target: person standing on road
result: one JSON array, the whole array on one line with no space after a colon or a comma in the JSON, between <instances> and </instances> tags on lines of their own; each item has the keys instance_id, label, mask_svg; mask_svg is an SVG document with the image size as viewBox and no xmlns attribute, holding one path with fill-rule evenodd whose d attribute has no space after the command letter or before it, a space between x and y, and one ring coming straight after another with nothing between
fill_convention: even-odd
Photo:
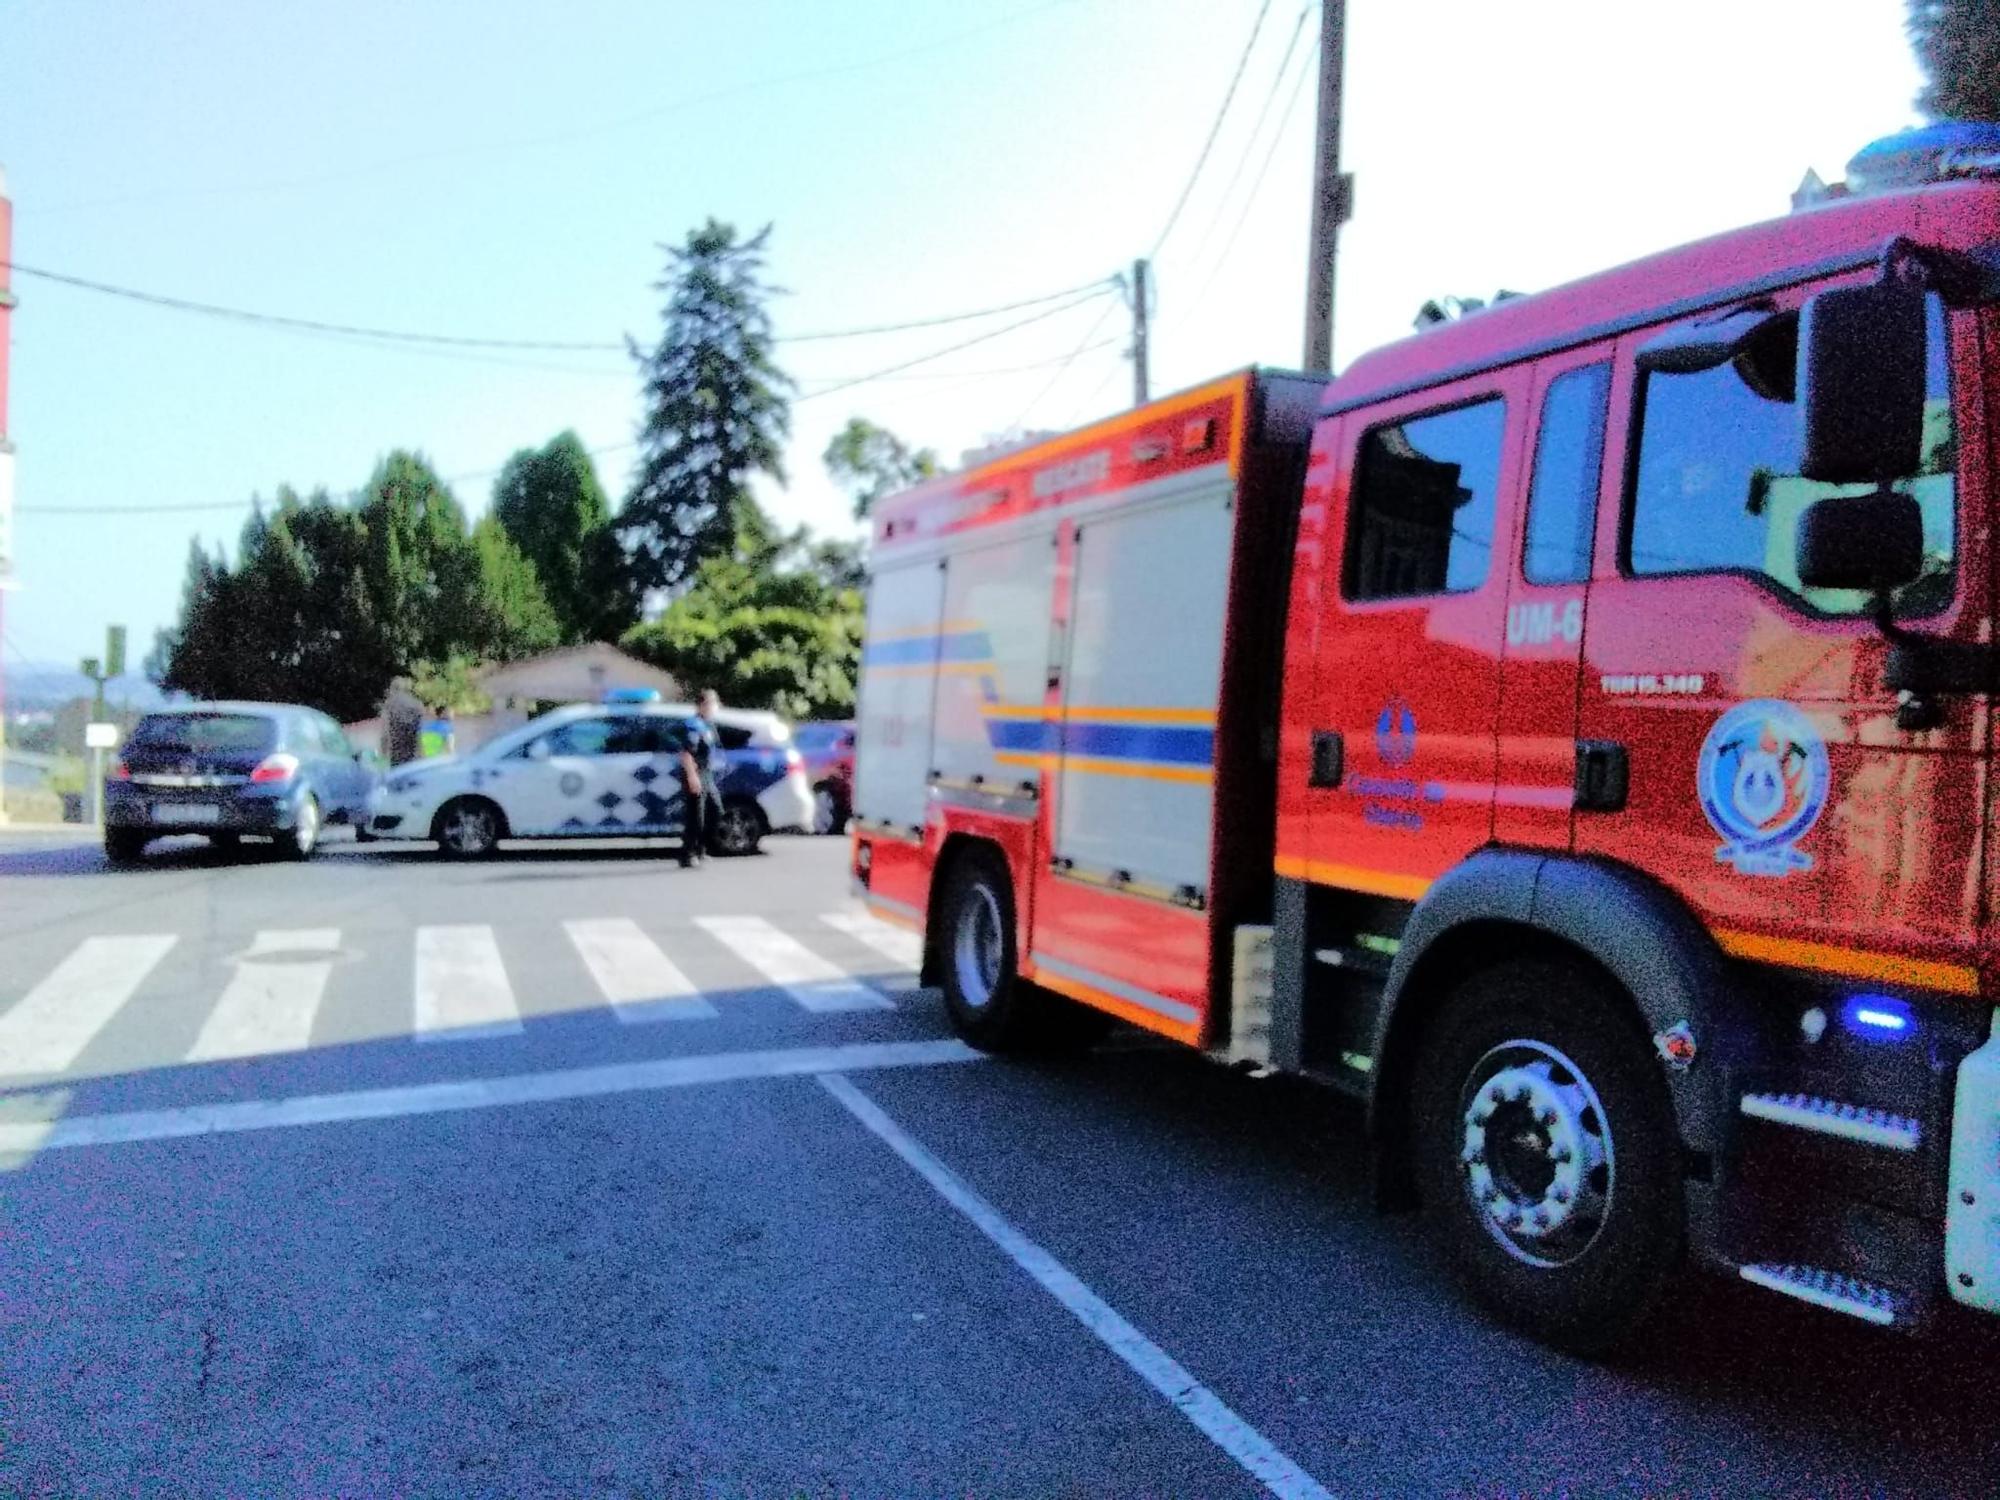
<instances>
[{"instance_id":1,"label":"person standing on road","mask_svg":"<svg viewBox=\"0 0 2000 1500\"><path fill-rule=\"evenodd\" d=\"M715 728L715 714L719 706L719 696L711 690L700 695L697 717L688 722L688 743L682 754L683 781L686 789L680 862L685 869L704 859L719 822L721 807L717 783L719 743Z\"/></svg>"}]
</instances>

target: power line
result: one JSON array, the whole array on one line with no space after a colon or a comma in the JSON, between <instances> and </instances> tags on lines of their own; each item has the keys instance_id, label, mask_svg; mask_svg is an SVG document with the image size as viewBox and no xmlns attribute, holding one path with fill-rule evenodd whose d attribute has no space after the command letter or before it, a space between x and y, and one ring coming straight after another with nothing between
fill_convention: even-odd
<instances>
[{"instance_id":1,"label":"power line","mask_svg":"<svg viewBox=\"0 0 2000 1500\"><path fill-rule=\"evenodd\" d=\"M505 339L401 330L329 322L231 307L131 288L10 261L6 266L20 275L169 310L295 332L393 344L460 349L553 352L626 352L624 342ZM974 320L1053 302L1112 284L1110 277L1031 298L970 311L852 329L819 331L776 339L778 343L820 341L885 334Z\"/></svg>"},{"instance_id":2,"label":"power line","mask_svg":"<svg viewBox=\"0 0 2000 1500\"><path fill-rule=\"evenodd\" d=\"M1093 342L1116 304L1108 303L1079 343L1062 361L1056 372L1034 397L1024 406L1011 425L1013 429L1020 429L1028 416L1056 387L1079 358L1091 347L1103 347Z\"/></svg>"},{"instance_id":3,"label":"power line","mask_svg":"<svg viewBox=\"0 0 2000 1500\"><path fill-rule=\"evenodd\" d=\"M1202 306L1207 292L1222 271L1259 195L1262 185L1278 149L1284 140L1285 128L1300 98L1305 80L1314 73L1311 56L1308 52L1306 63L1298 73L1264 157L1254 178L1240 213L1207 277L1191 302L1190 308Z\"/></svg>"},{"instance_id":4,"label":"power line","mask_svg":"<svg viewBox=\"0 0 2000 1500\"><path fill-rule=\"evenodd\" d=\"M1108 285L1103 289L957 343L867 374L837 383L796 397L795 404L881 379L1004 335L1079 307L1106 295ZM1097 331L1093 325L1092 336Z\"/></svg>"},{"instance_id":5,"label":"power line","mask_svg":"<svg viewBox=\"0 0 2000 1500\"><path fill-rule=\"evenodd\" d=\"M454 347L562 352L624 351L624 344L589 341L498 339L395 330L327 322L223 306L129 288L14 262L8 268L18 274L109 296L188 313L258 325L390 342Z\"/></svg>"},{"instance_id":6,"label":"power line","mask_svg":"<svg viewBox=\"0 0 2000 1500\"><path fill-rule=\"evenodd\" d=\"M794 397L795 404L896 375L912 368L1011 333L1019 329L1085 305L1105 294L1099 290L1020 320L868 374L850 378ZM17 506L17 513L50 516L119 516L201 514L241 511L260 502L256 498L241 501L176 503L148 505ZM494 468L439 476L446 485L462 484L495 477L504 470L505 464ZM635 438L585 450L593 458L638 447Z\"/></svg>"},{"instance_id":7,"label":"power line","mask_svg":"<svg viewBox=\"0 0 2000 1500\"><path fill-rule=\"evenodd\" d=\"M1044 304L1113 285L1115 278L1103 277L1094 281L1053 293L973 311L868 327L782 336L774 341L786 344L858 337L907 331L973 320Z\"/></svg>"},{"instance_id":8,"label":"power line","mask_svg":"<svg viewBox=\"0 0 2000 1500\"><path fill-rule=\"evenodd\" d=\"M1271 0L1262 0L1249 36L1205 141L1186 182L1149 254L1148 259L1156 259L1186 205L1218 136L1271 4Z\"/></svg>"},{"instance_id":9,"label":"power line","mask_svg":"<svg viewBox=\"0 0 2000 1500\"><path fill-rule=\"evenodd\" d=\"M1243 148L1229 177L1217 200L1216 209L1188 258L1189 265L1198 261L1224 219L1228 205L1256 148L1272 106L1280 93L1298 43L1314 7L1311 3L1302 6L1254 121L1244 140Z\"/></svg>"}]
</instances>

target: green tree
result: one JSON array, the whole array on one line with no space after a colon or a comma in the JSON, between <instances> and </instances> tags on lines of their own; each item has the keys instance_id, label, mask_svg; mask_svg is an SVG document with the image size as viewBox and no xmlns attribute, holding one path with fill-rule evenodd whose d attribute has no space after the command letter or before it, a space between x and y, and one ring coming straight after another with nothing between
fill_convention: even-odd
<instances>
[{"instance_id":1,"label":"green tree","mask_svg":"<svg viewBox=\"0 0 2000 1500\"><path fill-rule=\"evenodd\" d=\"M376 619L380 621L396 664L405 667L420 661L441 662L456 654L484 649L489 615L483 604L481 559L470 537L464 512L443 481L421 456L397 449L378 465L361 497L357 513L367 539L367 589Z\"/></svg>"},{"instance_id":2,"label":"green tree","mask_svg":"<svg viewBox=\"0 0 2000 1500\"><path fill-rule=\"evenodd\" d=\"M862 599L856 590L831 586L809 559L795 564L789 550L777 564L717 556L700 563L689 586L673 600L659 618L628 631L622 643L627 650L671 672L691 690L713 686L733 706L767 708L792 718L842 716L852 711L862 629Z\"/></svg>"},{"instance_id":3,"label":"green tree","mask_svg":"<svg viewBox=\"0 0 2000 1500\"><path fill-rule=\"evenodd\" d=\"M205 698L228 697L230 626L226 593L228 570L222 557L210 554L196 538L190 544L178 622L159 631L144 667L148 677L163 688Z\"/></svg>"},{"instance_id":4,"label":"green tree","mask_svg":"<svg viewBox=\"0 0 2000 1500\"><path fill-rule=\"evenodd\" d=\"M877 502L939 473L937 454L931 448L912 449L896 435L864 418L854 417L831 439L821 459L834 481L849 493L856 519L866 519Z\"/></svg>"},{"instance_id":5,"label":"green tree","mask_svg":"<svg viewBox=\"0 0 2000 1500\"><path fill-rule=\"evenodd\" d=\"M564 431L539 450L522 448L509 459L494 486L491 514L531 563L558 621L561 642L570 643L615 639L637 619L638 605L606 497L587 449L574 431Z\"/></svg>"},{"instance_id":6,"label":"green tree","mask_svg":"<svg viewBox=\"0 0 2000 1500\"><path fill-rule=\"evenodd\" d=\"M763 270L769 227L742 241L733 227L711 218L679 247L666 247L667 273L655 288L667 294L662 337L650 354L631 342L631 352L642 368L647 411L640 437L640 468L618 523L637 587L643 591L674 587L689 579L704 560L731 554L744 536L769 536L771 527L750 490L751 479L760 474L784 483L783 444L789 432L789 381L776 366Z\"/></svg>"},{"instance_id":7,"label":"green tree","mask_svg":"<svg viewBox=\"0 0 2000 1500\"><path fill-rule=\"evenodd\" d=\"M482 617L472 643L491 659L504 661L544 651L560 643L564 634L559 616L546 595L535 566L511 538L496 517L488 515L473 528L472 540L479 562Z\"/></svg>"},{"instance_id":8,"label":"green tree","mask_svg":"<svg viewBox=\"0 0 2000 1500\"><path fill-rule=\"evenodd\" d=\"M1907 23L1912 42L1927 81L1918 103L1927 113L1939 118L2000 122L2000 0L1910 0Z\"/></svg>"}]
</instances>

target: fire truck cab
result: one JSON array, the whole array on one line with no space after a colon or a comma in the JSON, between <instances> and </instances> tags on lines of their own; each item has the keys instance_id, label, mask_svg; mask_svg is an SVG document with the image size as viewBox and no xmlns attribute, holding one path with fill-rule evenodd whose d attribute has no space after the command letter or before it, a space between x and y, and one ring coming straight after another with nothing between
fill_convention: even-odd
<instances>
[{"instance_id":1,"label":"fire truck cab","mask_svg":"<svg viewBox=\"0 0 2000 1500\"><path fill-rule=\"evenodd\" d=\"M927 965L962 1036L996 1050L1075 1035L1104 1013L1240 1063L1313 1076L1363 1101L1387 1196L1424 1205L1468 1288L1503 1316L1558 1344L1599 1348L1631 1330L1685 1259L1874 1324L1915 1328L1948 1300L2000 1312L2000 1041L1989 1040L2000 983L1993 924L1994 426L2000 419L2000 138L1857 157L1851 196L1464 317L1361 359L1334 381L1252 370L936 481L882 506L876 519L855 784L854 876L872 910L925 932Z\"/></svg>"}]
</instances>

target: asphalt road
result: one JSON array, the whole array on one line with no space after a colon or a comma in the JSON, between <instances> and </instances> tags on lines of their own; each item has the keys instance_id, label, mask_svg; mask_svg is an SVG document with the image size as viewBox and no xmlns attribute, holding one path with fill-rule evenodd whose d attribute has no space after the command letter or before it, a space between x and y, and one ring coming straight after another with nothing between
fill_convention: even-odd
<instances>
[{"instance_id":1,"label":"asphalt road","mask_svg":"<svg viewBox=\"0 0 2000 1500\"><path fill-rule=\"evenodd\" d=\"M866 922L847 898L839 840L772 840L765 855L685 874L646 848L511 852L480 866L441 865L418 851L331 846L313 864L221 863L192 843L122 874L73 841L0 836L0 1494L1167 1495L1533 1493L1991 1493L1998 1472L1996 1331L1956 1321L1925 1341L1901 1341L1722 1282L1692 1281L1648 1347L1612 1365L1571 1361L1492 1328L1456 1299L1413 1220L1374 1214L1355 1119L1325 1094L1121 1036L1086 1058L1029 1065L972 1058L951 1042L934 996L912 988L907 938Z\"/></svg>"}]
</instances>

